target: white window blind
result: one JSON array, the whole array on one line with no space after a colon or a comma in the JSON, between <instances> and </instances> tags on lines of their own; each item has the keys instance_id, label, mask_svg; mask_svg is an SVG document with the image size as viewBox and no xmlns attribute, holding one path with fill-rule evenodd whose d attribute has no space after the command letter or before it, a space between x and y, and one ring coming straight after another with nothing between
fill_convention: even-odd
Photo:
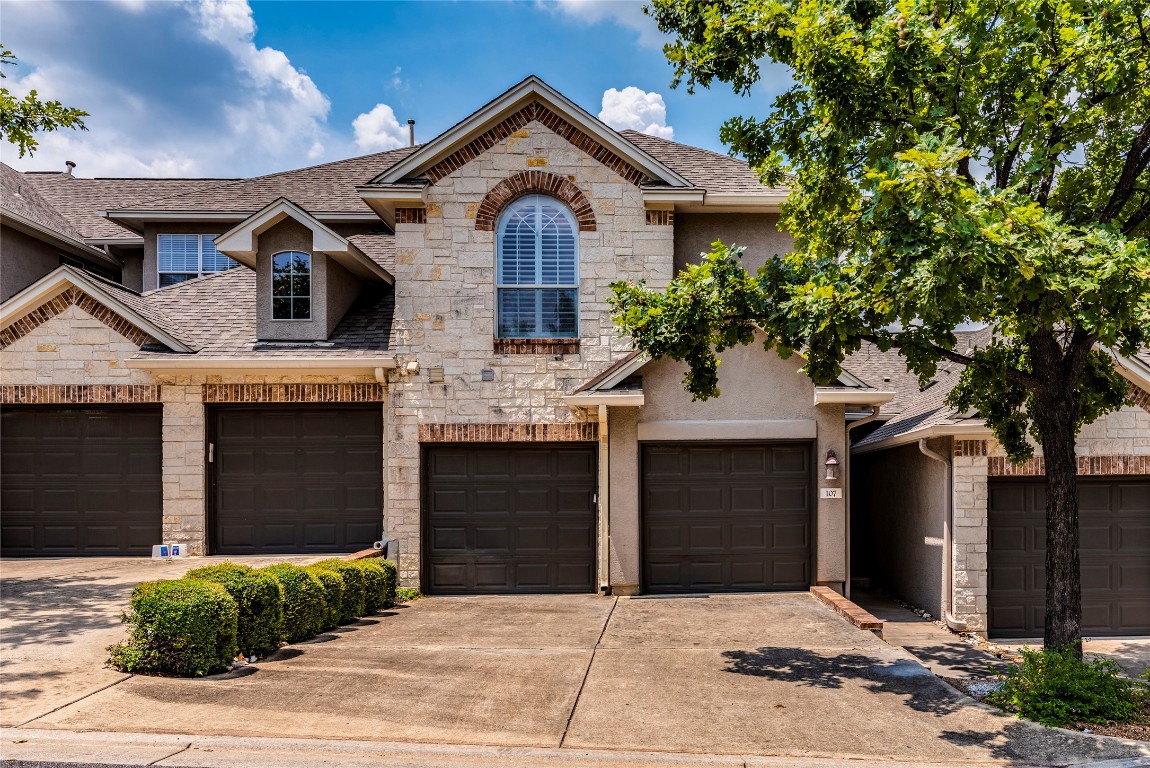
<instances>
[{"instance_id":1,"label":"white window blind","mask_svg":"<svg viewBox=\"0 0 1150 768\"><path fill-rule=\"evenodd\" d=\"M578 256L577 227L570 211L560 201L541 195L530 195L514 202L501 216L497 241L497 335L502 338L578 338Z\"/></svg>"},{"instance_id":2,"label":"white window blind","mask_svg":"<svg viewBox=\"0 0 1150 768\"><path fill-rule=\"evenodd\" d=\"M157 264L160 287L171 285L207 274L226 270L238 266L238 263L217 251L214 245L215 235L177 234L159 234L157 238Z\"/></svg>"}]
</instances>

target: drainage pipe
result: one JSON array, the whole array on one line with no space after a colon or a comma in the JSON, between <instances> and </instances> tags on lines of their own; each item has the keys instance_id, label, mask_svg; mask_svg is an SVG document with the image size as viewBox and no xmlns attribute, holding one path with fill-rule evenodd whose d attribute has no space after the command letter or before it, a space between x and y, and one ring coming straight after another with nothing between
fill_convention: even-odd
<instances>
[{"instance_id":1,"label":"drainage pipe","mask_svg":"<svg viewBox=\"0 0 1150 768\"><path fill-rule=\"evenodd\" d=\"M870 414L846 426L846 446L843 472L845 531L845 567L844 596L849 600L851 595L851 494L850 490L851 448L851 431L858 427L871 422L879 417L881 410L881 404L873 406Z\"/></svg>"},{"instance_id":2,"label":"drainage pipe","mask_svg":"<svg viewBox=\"0 0 1150 768\"><path fill-rule=\"evenodd\" d=\"M919 439L918 444L919 451L929 459L942 463L945 467L944 500L943 559L943 587L940 604L941 610L941 617L948 627L956 631L963 632L968 630L966 623L954 617L953 612L954 583L953 568L953 553L952 536L954 507L953 500L953 465L949 459L929 448L926 439Z\"/></svg>"},{"instance_id":3,"label":"drainage pipe","mask_svg":"<svg viewBox=\"0 0 1150 768\"><path fill-rule=\"evenodd\" d=\"M598 499L598 540L599 546L598 569L600 594L609 594L610 590L609 542L610 486L610 469L608 415L608 405L598 404L599 439L599 451L598 474L599 478Z\"/></svg>"}]
</instances>

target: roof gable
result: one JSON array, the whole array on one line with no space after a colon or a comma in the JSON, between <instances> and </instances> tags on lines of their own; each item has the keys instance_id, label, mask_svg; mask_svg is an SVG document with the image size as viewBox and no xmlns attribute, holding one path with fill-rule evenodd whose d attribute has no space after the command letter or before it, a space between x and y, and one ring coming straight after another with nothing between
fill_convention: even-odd
<instances>
[{"instance_id":1,"label":"roof gable","mask_svg":"<svg viewBox=\"0 0 1150 768\"><path fill-rule=\"evenodd\" d=\"M25 336L72 305L77 306L132 342L140 345L157 342L177 352L188 353L196 351L188 343L175 335L174 324L138 294L111 282L107 282L67 266L62 266L0 304L0 345L5 346Z\"/></svg>"},{"instance_id":2,"label":"roof gable","mask_svg":"<svg viewBox=\"0 0 1150 768\"><path fill-rule=\"evenodd\" d=\"M690 183L674 170L615 131L538 78L532 75L374 178L371 185L385 185L399 183L412 178L424 177L434 183L533 121L539 121L577 147L617 172L633 184L654 182L675 187L691 187Z\"/></svg>"}]
</instances>

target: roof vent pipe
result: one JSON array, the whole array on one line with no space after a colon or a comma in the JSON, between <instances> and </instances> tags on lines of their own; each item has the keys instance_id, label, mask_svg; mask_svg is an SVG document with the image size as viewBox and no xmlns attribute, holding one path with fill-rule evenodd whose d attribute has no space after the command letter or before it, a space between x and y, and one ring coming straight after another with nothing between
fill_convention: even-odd
<instances>
[{"instance_id":1,"label":"roof vent pipe","mask_svg":"<svg viewBox=\"0 0 1150 768\"><path fill-rule=\"evenodd\" d=\"M65 163L66 168L65 175L71 176L73 171L76 167L76 163L70 160L66 160Z\"/></svg>"},{"instance_id":2,"label":"roof vent pipe","mask_svg":"<svg viewBox=\"0 0 1150 768\"><path fill-rule=\"evenodd\" d=\"M414 131L415 121L414 119L408 119L407 122L409 130L409 146L415 146L415 135Z\"/></svg>"}]
</instances>

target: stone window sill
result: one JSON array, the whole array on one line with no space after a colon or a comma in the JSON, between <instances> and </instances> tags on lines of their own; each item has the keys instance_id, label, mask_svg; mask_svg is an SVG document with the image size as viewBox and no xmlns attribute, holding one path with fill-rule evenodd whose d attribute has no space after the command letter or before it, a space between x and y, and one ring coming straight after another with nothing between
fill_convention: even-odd
<instances>
[{"instance_id":1,"label":"stone window sill","mask_svg":"<svg viewBox=\"0 0 1150 768\"><path fill-rule=\"evenodd\" d=\"M580 339L530 338L494 338L494 353L499 354L538 354L555 355L578 354L580 350Z\"/></svg>"}]
</instances>

